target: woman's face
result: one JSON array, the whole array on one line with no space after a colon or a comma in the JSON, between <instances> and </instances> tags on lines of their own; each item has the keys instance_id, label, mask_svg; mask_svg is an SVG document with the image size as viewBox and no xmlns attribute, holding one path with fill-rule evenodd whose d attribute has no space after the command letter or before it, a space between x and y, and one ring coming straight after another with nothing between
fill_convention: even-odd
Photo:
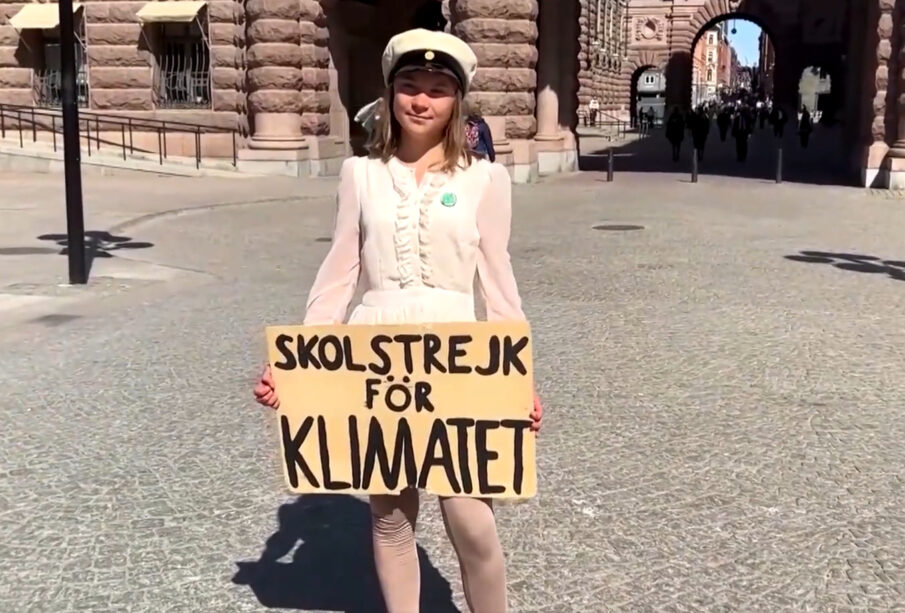
<instances>
[{"instance_id":1,"label":"woman's face","mask_svg":"<svg viewBox=\"0 0 905 613\"><path fill-rule=\"evenodd\" d=\"M455 105L458 88L456 80L446 74L421 70L400 73L394 80L393 114L405 134L421 138L441 139L445 128L450 120Z\"/></svg>"}]
</instances>

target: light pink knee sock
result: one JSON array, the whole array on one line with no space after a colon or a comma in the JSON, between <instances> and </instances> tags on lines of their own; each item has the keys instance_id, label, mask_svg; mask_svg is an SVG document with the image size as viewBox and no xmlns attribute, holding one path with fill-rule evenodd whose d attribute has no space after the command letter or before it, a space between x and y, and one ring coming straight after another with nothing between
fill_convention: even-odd
<instances>
[{"instance_id":1,"label":"light pink knee sock","mask_svg":"<svg viewBox=\"0 0 905 613\"><path fill-rule=\"evenodd\" d=\"M471 498L440 498L440 504L447 532L458 556L466 599L472 613L507 613L507 600L505 562L498 536L491 501ZM370 500L372 516L372 534L376 569L388 613L419 613L420 581L419 565L414 533L418 509L418 494L416 490L407 490L398 496L372 496Z\"/></svg>"},{"instance_id":2,"label":"light pink knee sock","mask_svg":"<svg viewBox=\"0 0 905 613\"><path fill-rule=\"evenodd\" d=\"M402 494L395 496L370 496L370 502L372 517L372 535L375 564L379 581L388 613L419 613L420 579L419 565L414 533L419 503L417 490L405 490Z\"/></svg>"},{"instance_id":3,"label":"light pink knee sock","mask_svg":"<svg viewBox=\"0 0 905 613\"><path fill-rule=\"evenodd\" d=\"M448 533L459 559L465 594L471 613L507 613L507 599L505 561L497 532L491 501L472 498L441 498L441 508Z\"/></svg>"}]
</instances>

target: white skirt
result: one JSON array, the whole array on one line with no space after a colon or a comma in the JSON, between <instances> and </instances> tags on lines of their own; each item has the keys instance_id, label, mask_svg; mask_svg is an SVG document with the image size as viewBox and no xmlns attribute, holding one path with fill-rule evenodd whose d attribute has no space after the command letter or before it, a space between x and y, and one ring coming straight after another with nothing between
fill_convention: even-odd
<instances>
[{"instance_id":1,"label":"white skirt","mask_svg":"<svg viewBox=\"0 0 905 613\"><path fill-rule=\"evenodd\" d=\"M392 325L407 324L420 324L476 321L474 298L472 294L450 290L421 286L411 288L390 290L368 290L363 294L361 303L355 307L348 320L348 324L363 324L367 325L382 324Z\"/></svg>"}]
</instances>

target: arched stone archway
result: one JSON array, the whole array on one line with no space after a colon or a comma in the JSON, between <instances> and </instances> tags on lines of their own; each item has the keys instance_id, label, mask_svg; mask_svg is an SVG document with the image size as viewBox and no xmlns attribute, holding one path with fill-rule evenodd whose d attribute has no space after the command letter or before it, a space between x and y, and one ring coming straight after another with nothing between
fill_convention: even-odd
<instances>
[{"instance_id":1,"label":"arched stone archway","mask_svg":"<svg viewBox=\"0 0 905 613\"><path fill-rule=\"evenodd\" d=\"M624 66L624 74L632 75L642 68L652 67L662 70L666 70L668 59L668 53L661 50L643 49L630 54L628 60Z\"/></svg>"},{"instance_id":2,"label":"arched stone archway","mask_svg":"<svg viewBox=\"0 0 905 613\"><path fill-rule=\"evenodd\" d=\"M777 66L790 55L786 50L791 46L785 33L784 23L771 4L767 2L736 0L708 0L683 24L676 26L672 39L673 50L668 60L667 79L667 104L671 107L677 106L684 109L690 108L692 97L692 78L693 68L692 55L698 42L705 32L720 23L730 19L747 20L759 26L769 37L774 47L777 59ZM780 79L781 74L777 74L777 86L774 91L774 97L786 104L794 101L793 95L788 78Z\"/></svg>"},{"instance_id":3,"label":"arched stone archway","mask_svg":"<svg viewBox=\"0 0 905 613\"><path fill-rule=\"evenodd\" d=\"M630 55L628 62L624 66L624 72L628 74L630 95L629 104L630 121L634 126L638 113L639 79L647 70L654 69L662 73L665 79L668 56L665 52L648 49L644 49Z\"/></svg>"}]
</instances>

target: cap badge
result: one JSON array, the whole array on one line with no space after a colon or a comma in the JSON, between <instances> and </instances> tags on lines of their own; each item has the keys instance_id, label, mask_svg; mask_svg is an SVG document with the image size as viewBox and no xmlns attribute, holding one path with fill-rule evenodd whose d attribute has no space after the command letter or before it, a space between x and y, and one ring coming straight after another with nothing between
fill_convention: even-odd
<instances>
[{"instance_id":1,"label":"cap badge","mask_svg":"<svg viewBox=\"0 0 905 613\"><path fill-rule=\"evenodd\" d=\"M424 57L427 60L433 60L435 57L434 51L429 50L425 52Z\"/></svg>"},{"instance_id":2,"label":"cap badge","mask_svg":"<svg viewBox=\"0 0 905 613\"><path fill-rule=\"evenodd\" d=\"M457 201L457 198L455 194L450 192L447 192L441 195L441 205L448 207L454 207Z\"/></svg>"}]
</instances>

